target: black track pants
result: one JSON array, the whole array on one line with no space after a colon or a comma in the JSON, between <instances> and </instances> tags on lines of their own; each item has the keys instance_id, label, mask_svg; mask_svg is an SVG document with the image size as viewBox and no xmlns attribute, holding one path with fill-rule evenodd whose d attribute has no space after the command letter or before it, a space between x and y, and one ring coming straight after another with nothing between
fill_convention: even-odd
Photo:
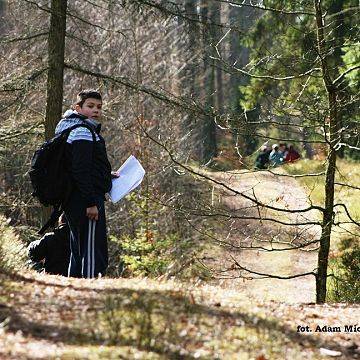
<instances>
[{"instance_id":1,"label":"black track pants","mask_svg":"<svg viewBox=\"0 0 360 360\"><path fill-rule=\"evenodd\" d=\"M83 199L78 192L73 192L65 209L66 220L70 228L70 242L71 254L68 272L68 276L73 277L93 278L99 276L99 274L104 275L108 264L107 234L106 229L106 223L104 203L102 196L97 196L97 205L99 212L99 221L91 220L86 216L86 206Z\"/></svg>"}]
</instances>

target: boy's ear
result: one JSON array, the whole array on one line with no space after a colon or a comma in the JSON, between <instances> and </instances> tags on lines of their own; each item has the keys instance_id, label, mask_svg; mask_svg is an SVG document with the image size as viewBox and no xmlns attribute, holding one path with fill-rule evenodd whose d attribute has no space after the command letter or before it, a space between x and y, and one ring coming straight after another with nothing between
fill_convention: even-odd
<instances>
[{"instance_id":1,"label":"boy's ear","mask_svg":"<svg viewBox=\"0 0 360 360\"><path fill-rule=\"evenodd\" d=\"M77 103L74 107L74 110L78 112L81 110L81 106L78 104Z\"/></svg>"}]
</instances>

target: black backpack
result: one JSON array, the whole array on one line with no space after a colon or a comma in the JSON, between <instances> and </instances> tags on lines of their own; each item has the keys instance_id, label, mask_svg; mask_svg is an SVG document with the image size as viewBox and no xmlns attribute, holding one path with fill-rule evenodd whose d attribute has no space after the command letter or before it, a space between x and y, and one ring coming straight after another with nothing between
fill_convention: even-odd
<instances>
[{"instance_id":1,"label":"black backpack","mask_svg":"<svg viewBox=\"0 0 360 360\"><path fill-rule=\"evenodd\" d=\"M36 197L41 204L45 206L53 206L54 210L49 220L38 233L43 234L47 228L54 225L61 214L71 192L73 186L68 168L67 169L65 158L65 147L67 139L71 131L79 127L84 127L90 130L95 144L96 137L93 129L88 125L84 123L82 124L77 124L65 130L50 140L44 143L34 154L31 163L31 167L29 174L33 190L32 196Z\"/></svg>"}]
</instances>

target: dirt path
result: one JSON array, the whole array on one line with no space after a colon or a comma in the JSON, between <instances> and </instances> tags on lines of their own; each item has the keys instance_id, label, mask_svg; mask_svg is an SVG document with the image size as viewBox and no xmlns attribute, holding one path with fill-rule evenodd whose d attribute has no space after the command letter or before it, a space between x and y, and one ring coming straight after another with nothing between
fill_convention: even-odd
<instances>
[{"instance_id":1,"label":"dirt path","mask_svg":"<svg viewBox=\"0 0 360 360\"><path fill-rule=\"evenodd\" d=\"M206 264L213 268L224 269L224 264L231 265L230 256L234 256L243 267L262 273L286 276L310 272L316 268L317 257L314 243L302 250L270 251L256 250L259 246L269 249L281 249L310 242L319 238L320 226L316 225L308 225L288 226L268 221L231 219L224 226L224 235L226 242L241 247L252 247L252 249L239 249L228 247L219 247L214 253L210 250ZM252 197L263 203L279 208L291 210L298 209L305 209L310 205L305 191L293 178L282 176L275 176L268 172L256 172L238 171L225 173L221 172L211 173L210 176L230 186L237 191ZM313 275L288 280L266 279L247 280L241 279L219 280L215 282L225 287L243 292L245 296L261 299L266 301L273 300L291 303L309 303L315 301L315 280ZM220 199L214 200L231 210L231 215L259 217L259 208L253 206L252 202L239 195L235 195L221 189L221 186L216 186L216 192L220 194ZM260 211L262 218L273 218L286 223L297 223L316 222L319 218L319 212L314 210L304 213L293 213L266 211ZM236 276L239 272L233 270L232 275Z\"/></svg>"}]
</instances>

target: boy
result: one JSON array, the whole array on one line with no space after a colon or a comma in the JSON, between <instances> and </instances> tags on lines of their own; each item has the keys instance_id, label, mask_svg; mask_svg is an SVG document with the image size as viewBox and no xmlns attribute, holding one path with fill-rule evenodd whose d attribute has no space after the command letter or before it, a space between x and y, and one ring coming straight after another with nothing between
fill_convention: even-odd
<instances>
[{"instance_id":1,"label":"boy","mask_svg":"<svg viewBox=\"0 0 360 360\"><path fill-rule=\"evenodd\" d=\"M64 118L58 123L55 131L56 135L76 124L87 124L95 133L95 142L91 131L83 126L71 131L67 140L66 149L66 163L72 179L73 189L67 202L64 206L65 216L70 229L70 243L71 253L68 271L68 276L92 278L104 275L108 264L108 255L105 210L104 206L105 194L110 191L112 184L111 180L115 175L111 173L111 166L107 157L105 141L100 134L101 124L97 121L101 118L102 108L102 96L97 90L82 90L78 95L73 111L69 110L64 114Z\"/></svg>"},{"instance_id":2,"label":"boy","mask_svg":"<svg viewBox=\"0 0 360 360\"><path fill-rule=\"evenodd\" d=\"M46 234L39 240L31 242L28 247L28 254L34 268L40 269L44 269L46 273L50 274L67 276L68 272L68 267L70 255L69 229L63 216L59 220L59 226L52 232Z\"/></svg>"}]
</instances>

